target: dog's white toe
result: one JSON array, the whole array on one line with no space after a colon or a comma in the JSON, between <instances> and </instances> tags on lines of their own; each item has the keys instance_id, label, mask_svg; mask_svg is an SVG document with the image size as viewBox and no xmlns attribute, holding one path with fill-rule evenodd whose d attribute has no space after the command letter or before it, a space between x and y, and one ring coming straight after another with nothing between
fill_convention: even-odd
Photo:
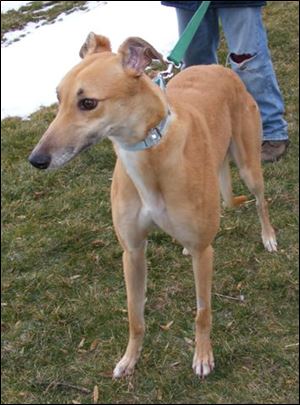
<instances>
[{"instance_id":1,"label":"dog's white toe","mask_svg":"<svg viewBox=\"0 0 300 405\"><path fill-rule=\"evenodd\" d=\"M272 252L276 252L277 250L277 242L275 237L273 236L269 238L263 238L263 242L264 246L265 247L267 251Z\"/></svg>"},{"instance_id":2,"label":"dog's white toe","mask_svg":"<svg viewBox=\"0 0 300 405\"><path fill-rule=\"evenodd\" d=\"M213 354L211 350L209 350L205 356L199 356L195 353L193 361L193 368L194 372L198 377L203 378L204 378L210 374L214 368L214 361Z\"/></svg>"},{"instance_id":3,"label":"dog's white toe","mask_svg":"<svg viewBox=\"0 0 300 405\"><path fill-rule=\"evenodd\" d=\"M130 359L124 356L117 364L113 372L113 378L115 378L115 379L127 376L133 374L136 361Z\"/></svg>"},{"instance_id":4,"label":"dog's white toe","mask_svg":"<svg viewBox=\"0 0 300 405\"><path fill-rule=\"evenodd\" d=\"M200 362L194 365L193 364L193 369L196 375L200 377L200 378L204 378L209 375L214 368L214 363L208 363Z\"/></svg>"}]
</instances>

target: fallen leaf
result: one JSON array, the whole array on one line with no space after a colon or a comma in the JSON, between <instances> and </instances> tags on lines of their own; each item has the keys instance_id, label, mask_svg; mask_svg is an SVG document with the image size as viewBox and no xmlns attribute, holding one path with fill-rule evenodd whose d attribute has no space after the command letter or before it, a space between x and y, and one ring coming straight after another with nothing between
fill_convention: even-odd
<instances>
[{"instance_id":1,"label":"fallen leaf","mask_svg":"<svg viewBox=\"0 0 300 405\"><path fill-rule=\"evenodd\" d=\"M96 338L98 339L96 339L91 343L90 347L90 351L94 351L97 347L100 342L100 339Z\"/></svg>"},{"instance_id":2,"label":"fallen leaf","mask_svg":"<svg viewBox=\"0 0 300 405\"><path fill-rule=\"evenodd\" d=\"M174 322L175 321L171 321L165 325L160 325L160 328L165 331L168 331Z\"/></svg>"},{"instance_id":3,"label":"fallen leaf","mask_svg":"<svg viewBox=\"0 0 300 405\"><path fill-rule=\"evenodd\" d=\"M93 403L96 404L98 403L99 395L99 391L98 386L95 385L93 391Z\"/></svg>"},{"instance_id":4,"label":"fallen leaf","mask_svg":"<svg viewBox=\"0 0 300 405\"><path fill-rule=\"evenodd\" d=\"M226 325L226 329L228 329L233 325L234 321L233 320L231 321Z\"/></svg>"},{"instance_id":5,"label":"fallen leaf","mask_svg":"<svg viewBox=\"0 0 300 405\"><path fill-rule=\"evenodd\" d=\"M194 343L192 339L185 337L184 339L187 344L191 346L193 346Z\"/></svg>"},{"instance_id":6,"label":"fallen leaf","mask_svg":"<svg viewBox=\"0 0 300 405\"><path fill-rule=\"evenodd\" d=\"M95 246L105 246L105 242L104 241L100 239L95 239L97 240L92 241L92 245Z\"/></svg>"},{"instance_id":7,"label":"fallen leaf","mask_svg":"<svg viewBox=\"0 0 300 405\"><path fill-rule=\"evenodd\" d=\"M85 342L85 338L82 338L82 339L79 344L78 346L78 350L79 349L83 347Z\"/></svg>"},{"instance_id":8,"label":"fallen leaf","mask_svg":"<svg viewBox=\"0 0 300 405\"><path fill-rule=\"evenodd\" d=\"M99 373L97 374L105 378L112 378L113 376L113 375L112 371L104 371L106 372Z\"/></svg>"},{"instance_id":9,"label":"fallen leaf","mask_svg":"<svg viewBox=\"0 0 300 405\"><path fill-rule=\"evenodd\" d=\"M75 280L81 277L81 275L73 275L75 276L71 276L70 279L71 280Z\"/></svg>"},{"instance_id":10,"label":"fallen leaf","mask_svg":"<svg viewBox=\"0 0 300 405\"><path fill-rule=\"evenodd\" d=\"M39 192L34 192L34 199L36 200L40 198L45 195L45 192L43 191Z\"/></svg>"}]
</instances>

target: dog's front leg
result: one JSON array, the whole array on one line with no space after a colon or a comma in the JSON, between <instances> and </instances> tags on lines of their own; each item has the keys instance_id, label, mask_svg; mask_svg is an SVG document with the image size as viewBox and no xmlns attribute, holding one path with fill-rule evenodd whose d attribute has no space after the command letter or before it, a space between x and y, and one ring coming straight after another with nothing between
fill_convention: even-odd
<instances>
[{"instance_id":1,"label":"dog's front leg","mask_svg":"<svg viewBox=\"0 0 300 405\"><path fill-rule=\"evenodd\" d=\"M125 354L115 367L113 375L117 378L128 375L133 373L134 367L139 357L141 350L145 327L144 322L144 308L146 284L146 271L145 248L143 247L123 252L123 263L127 294L128 313L129 325L129 342Z\"/></svg>"},{"instance_id":2,"label":"dog's front leg","mask_svg":"<svg viewBox=\"0 0 300 405\"><path fill-rule=\"evenodd\" d=\"M191 250L193 262L193 268L196 288L197 306L197 310L195 330L196 333L195 340L196 347L193 362L193 369L196 375L202 377L202 378L208 375L214 368L214 362L212 349L210 340L211 322L211 289L213 265L213 250L211 246L208 246L205 250L201 249L200 251Z\"/></svg>"}]
</instances>

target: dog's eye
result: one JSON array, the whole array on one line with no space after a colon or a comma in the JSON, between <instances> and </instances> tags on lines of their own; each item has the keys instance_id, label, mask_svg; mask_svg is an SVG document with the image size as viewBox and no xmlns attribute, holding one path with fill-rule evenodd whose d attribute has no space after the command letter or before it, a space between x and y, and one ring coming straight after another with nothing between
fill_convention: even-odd
<instances>
[{"instance_id":1,"label":"dog's eye","mask_svg":"<svg viewBox=\"0 0 300 405\"><path fill-rule=\"evenodd\" d=\"M99 100L86 98L79 101L78 105L81 110L92 110L96 108L98 104L98 101Z\"/></svg>"}]
</instances>

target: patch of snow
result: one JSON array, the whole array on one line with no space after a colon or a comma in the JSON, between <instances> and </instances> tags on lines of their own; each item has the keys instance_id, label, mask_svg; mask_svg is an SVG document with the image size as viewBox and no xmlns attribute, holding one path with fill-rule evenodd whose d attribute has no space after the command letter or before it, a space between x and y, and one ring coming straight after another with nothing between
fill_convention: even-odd
<instances>
[{"instance_id":1,"label":"patch of snow","mask_svg":"<svg viewBox=\"0 0 300 405\"><path fill-rule=\"evenodd\" d=\"M31 29L29 36L27 27L21 35L28 34L20 40L2 48L1 69L1 118L14 115L26 117L42 106L48 106L56 101L56 87L67 71L80 61L79 50L90 31L109 37L114 52L128 36L138 36L152 44L158 51L167 56L177 41L178 34L176 14L173 8L162 6L159 1L114 1L102 2L90 1L88 5L88 9L60 15L54 24L41 25L38 29Z\"/></svg>"},{"instance_id":2,"label":"patch of snow","mask_svg":"<svg viewBox=\"0 0 300 405\"><path fill-rule=\"evenodd\" d=\"M35 23L31 22L27 23L25 27L23 29L19 30L10 31L3 35L2 45L0 46L5 47L10 45L17 40L20 40L26 36L31 33L36 29L47 23L47 20L40 20L39 22Z\"/></svg>"}]
</instances>

